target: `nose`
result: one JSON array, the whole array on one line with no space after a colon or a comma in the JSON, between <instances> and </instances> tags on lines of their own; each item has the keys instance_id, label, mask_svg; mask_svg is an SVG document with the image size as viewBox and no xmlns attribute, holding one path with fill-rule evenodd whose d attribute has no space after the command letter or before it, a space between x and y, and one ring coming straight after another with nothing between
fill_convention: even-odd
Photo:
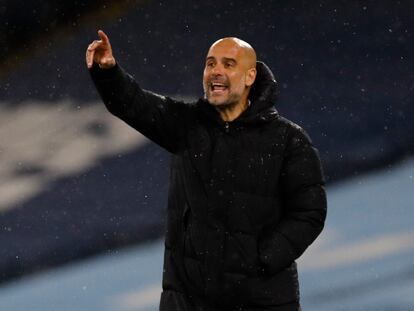
<instances>
[{"instance_id":1,"label":"nose","mask_svg":"<svg viewBox=\"0 0 414 311\"><path fill-rule=\"evenodd\" d=\"M223 67L219 64L217 64L212 68L211 73L213 75L221 75L223 72Z\"/></svg>"}]
</instances>

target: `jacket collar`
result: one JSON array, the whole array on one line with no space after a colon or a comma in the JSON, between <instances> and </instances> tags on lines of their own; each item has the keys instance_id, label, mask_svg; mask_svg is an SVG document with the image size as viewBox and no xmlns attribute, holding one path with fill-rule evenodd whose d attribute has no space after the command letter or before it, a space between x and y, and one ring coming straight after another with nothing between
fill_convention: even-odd
<instances>
[{"instance_id":1,"label":"jacket collar","mask_svg":"<svg viewBox=\"0 0 414 311\"><path fill-rule=\"evenodd\" d=\"M278 95L278 84L268 66L262 62L258 61L256 66L257 72L256 79L250 91L248 99L249 99L251 103L249 107L244 111L231 123L240 124L253 124L267 122L276 118L278 115L275 105ZM211 118L220 123L224 123L223 122L215 108L204 99L200 99L198 103L203 113L206 117Z\"/></svg>"}]
</instances>

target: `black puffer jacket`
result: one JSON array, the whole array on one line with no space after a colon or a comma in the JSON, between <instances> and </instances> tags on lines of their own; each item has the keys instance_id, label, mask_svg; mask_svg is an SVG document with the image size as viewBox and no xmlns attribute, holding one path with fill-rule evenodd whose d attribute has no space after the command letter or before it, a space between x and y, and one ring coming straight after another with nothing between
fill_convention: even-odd
<instances>
[{"instance_id":1,"label":"black puffer jacket","mask_svg":"<svg viewBox=\"0 0 414 311\"><path fill-rule=\"evenodd\" d=\"M162 296L160 310L248 310L252 307L267 310L297 310L299 297L298 279L295 261L314 240L322 230L326 214L326 200L323 175L317 151L303 129L279 115L274 106L277 93L277 84L270 70L262 63L257 63L258 74L249 96L252 104L233 122L223 122L215 109L204 100L187 104L143 90L118 66L108 70L102 70L95 66L91 70L92 77L109 111L172 153Z\"/></svg>"}]
</instances>

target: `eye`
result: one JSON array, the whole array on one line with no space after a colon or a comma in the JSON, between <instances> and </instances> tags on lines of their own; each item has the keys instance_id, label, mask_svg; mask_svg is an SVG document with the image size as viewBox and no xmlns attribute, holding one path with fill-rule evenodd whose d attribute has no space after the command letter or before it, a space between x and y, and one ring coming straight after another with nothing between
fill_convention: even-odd
<instances>
[{"instance_id":1,"label":"eye","mask_svg":"<svg viewBox=\"0 0 414 311\"><path fill-rule=\"evenodd\" d=\"M210 68L214 66L214 62L213 61L209 61L206 63L206 67Z\"/></svg>"},{"instance_id":2,"label":"eye","mask_svg":"<svg viewBox=\"0 0 414 311\"><path fill-rule=\"evenodd\" d=\"M232 62L225 62L224 65L225 68L230 68L234 67L235 64Z\"/></svg>"}]
</instances>

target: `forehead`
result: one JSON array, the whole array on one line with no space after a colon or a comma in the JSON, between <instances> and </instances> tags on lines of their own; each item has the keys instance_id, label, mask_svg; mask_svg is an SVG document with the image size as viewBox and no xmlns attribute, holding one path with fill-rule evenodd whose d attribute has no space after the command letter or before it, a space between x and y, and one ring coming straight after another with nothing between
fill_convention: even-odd
<instances>
[{"instance_id":1,"label":"forehead","mask_svg":"<svg viewBox=\"0 0 414 311\"><path fill-rule=\"evenodd\" d=\"M208 58L213 57L218 59L223 58L232 58L238 60L243 57L243 50L240 46L233 42L229 41L221 41L211 46L208 52L207 57Z\"/></svg>"}]
</instances>

